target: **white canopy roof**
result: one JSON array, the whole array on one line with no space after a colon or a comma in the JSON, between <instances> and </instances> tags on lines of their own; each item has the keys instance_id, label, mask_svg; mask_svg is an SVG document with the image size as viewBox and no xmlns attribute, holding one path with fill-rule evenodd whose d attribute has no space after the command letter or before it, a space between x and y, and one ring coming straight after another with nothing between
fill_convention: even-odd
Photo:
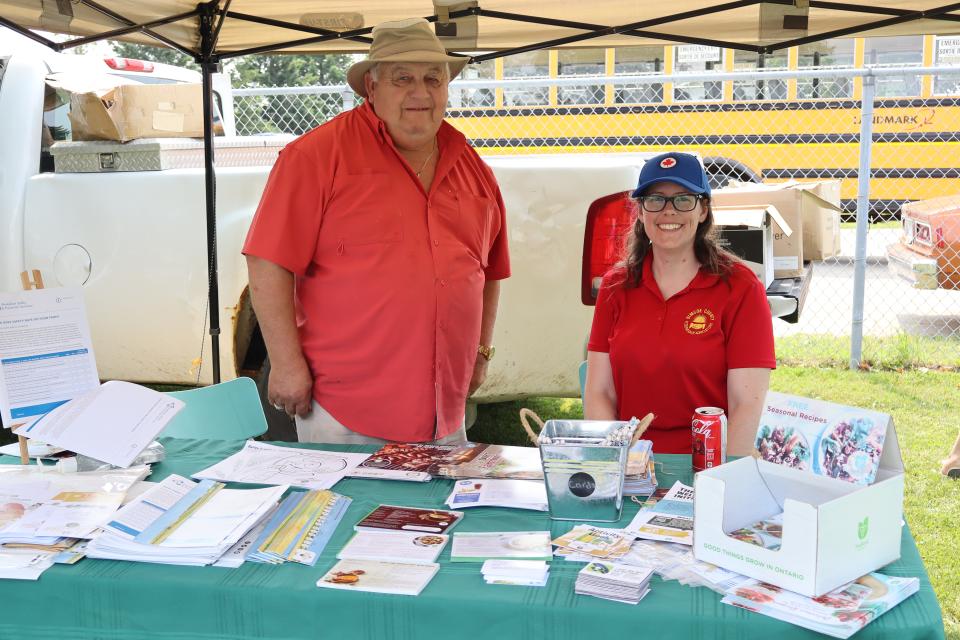
<instances>
[{"instance_id":1,"label":"white canopy roof","mask_svg":"<svg viewBox=\"0 0 960 640\"><path fill-rule=\"evenodd\" d=\"M931 1L876 0L860 4L799 0L785 3L748 0L720 3L698 0L674 0L667 2L640 0L400 0L216 0L209 4L215 26L223 18L213 54L228 56L272 50L291 52L359 52L367 49L369 29L380 22L418 16L438 21L438 30L450 50L464 52L504 50L550 42L550 46L581 47L623 46L679 41L749 49L766 46L774 48L844 35L960 34L960 5ZM182 50L201 51L199 5L191 0L0 0L0 24L94 38L133 25L150 25L149 32ZM158 40L140 28L128 33L113 34L113 39L155 44ZM580 39L598 31L606 35Z\"/></svg>"}]
</instances>

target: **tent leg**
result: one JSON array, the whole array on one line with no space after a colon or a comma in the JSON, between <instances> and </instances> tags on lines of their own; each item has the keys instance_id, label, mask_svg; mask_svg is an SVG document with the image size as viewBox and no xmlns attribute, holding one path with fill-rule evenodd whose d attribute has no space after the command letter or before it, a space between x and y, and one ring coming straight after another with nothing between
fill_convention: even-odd
<instances>
[{"instance_id":1,"label":"tent leg","mask_svg":"<svg viewBox=\"0 0 960 640\"><path fill-rule=\"evenodd\" d=\"M216 9L216 2L198 6L201 10L200 30L201 34L201 55L199 59L202 75L203 108L204 114L204 156L208 275L208 290L209 334L211 338L212 370L214 384L221 382L219 338L220 331L216 223L216 179L214 168L213 107L212 74L219 70L219 62L214 60L212 53L215 41L214 26L214 13Z\"/></svg>"}]
</instances>

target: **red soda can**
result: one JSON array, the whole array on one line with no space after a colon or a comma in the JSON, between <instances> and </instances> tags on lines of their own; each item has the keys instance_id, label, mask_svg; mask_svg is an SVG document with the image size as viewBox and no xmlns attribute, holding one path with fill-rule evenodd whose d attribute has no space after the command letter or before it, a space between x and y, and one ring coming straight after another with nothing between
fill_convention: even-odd
<instances>
[{"instance_id":1,"label":"red soda can","mask_svg":"<svg viewBox=\"0 0 960 640\"><path fill-rule=\"evenodd\" d=\"M726 462L727 434L727 419L723 409L715 407L702 407L696 409L692 419L692 467L694 472L718 466Z\"/></svg>"}]
</instances>

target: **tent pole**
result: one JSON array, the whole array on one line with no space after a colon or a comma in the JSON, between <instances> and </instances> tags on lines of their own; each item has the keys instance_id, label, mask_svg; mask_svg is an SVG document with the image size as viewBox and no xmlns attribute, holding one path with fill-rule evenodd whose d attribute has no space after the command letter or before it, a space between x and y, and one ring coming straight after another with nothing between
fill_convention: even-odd
<instances>
[{"instance_id":1,"label":"tent pole","mask_svg":"<svg viewBox=\"0 0 960 640\"><path fill-rule=\"evenodd\" d=\"M217 7L215 2L198 5L200 16L201 51L198 61L201 65L204 123L204 157L206 220L208 267L208 296L209 334L211 338L212 369L213 383L217 385L221 380L219 338L220 331L216 223L216 179L214 169L213 105L212 74L219 70L219 62L214 59L213 53L215 40L214 29L214 19Z\"/></svg>"}]
</instances>

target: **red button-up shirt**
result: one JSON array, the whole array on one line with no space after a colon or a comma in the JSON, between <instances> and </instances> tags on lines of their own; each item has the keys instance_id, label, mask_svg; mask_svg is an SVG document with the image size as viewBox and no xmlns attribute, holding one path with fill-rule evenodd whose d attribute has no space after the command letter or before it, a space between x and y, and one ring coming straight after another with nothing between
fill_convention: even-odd
<instances>
[{"instance_id":1,"label":"red button-up shirt","mask_svg":"<svg viewBox=\"0 0 960 640\"><path fill-rule=\"evenodd\" d=\"M383 123L367 102L308 133L287 146L274 166L242 252L271 261L295 274L297 321L302 348L314 377L314 399L342 424L360 434L398 441L418 442L444 437L460 427L479 342L484 281L507 278L510 272L503 201L492 173L458 131L444 122L437 135L439 158L429 194L396 149Z\"/></svg>"}]
</instances>

